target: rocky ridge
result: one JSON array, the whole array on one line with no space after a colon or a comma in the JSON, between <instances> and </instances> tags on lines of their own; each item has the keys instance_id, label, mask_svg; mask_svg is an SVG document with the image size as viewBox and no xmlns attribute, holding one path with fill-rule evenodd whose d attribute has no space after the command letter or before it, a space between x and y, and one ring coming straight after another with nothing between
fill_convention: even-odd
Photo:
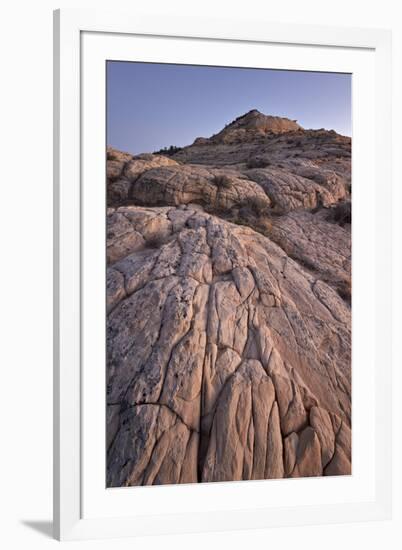
<instances>
[{"instance_id":1,"label":"rocky ridge","mask_svg":"<svg viewBox=\"0 0 402 550\"><path fill-rule=\"evenodd\" d=\"M198 140L169 158L162 155L131 155L111 149L107 152L108 199L107 228L107 440L107 486L119 486L351 474L351 425L350 192L350 139L326 130L303 130L296 122L251 111L211 138Z\"/></svg>"}]
</instances>

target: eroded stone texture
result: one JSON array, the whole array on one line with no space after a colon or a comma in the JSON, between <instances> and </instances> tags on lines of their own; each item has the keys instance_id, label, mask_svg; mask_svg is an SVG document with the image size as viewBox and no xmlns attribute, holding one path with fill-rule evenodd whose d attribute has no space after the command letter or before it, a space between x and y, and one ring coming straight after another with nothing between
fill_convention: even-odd
<instances>
[{"instance_id":1,"label":"eroded stone texture","mask_svg":"<svg viewBox=\"0 0 402 550\"><path fill-rule=\"evenodd\" d=\"M109 451L109 466L111 472L120 467L115 454L129 448L127 437L151 431L149 413L138 415L139 407L165 409L177 417L174 426L169 425L163 437L167 447L183 444L181 457L187 480L196 474L199 481L275 478L285 476L322 475L324 471L349 473L350 465L343 448L351 434L341 427L336 435L328 411L343 419L345 426L350 425L350 373L339 360L346 364L350 357L349 307L325 282L319 283L330 297L325 304L315 290L316 280L274 243L249 228L234 225L196 209L186 208L185 223L170 231L157 248L151 238L153 229L158 236L168 220L175 219L175 209L153 208L151 227L136 213L139 207L124 207L125 214L132 212L133 231L146 232L154 247L147 245L112 264L108 270L110 300L113 305L108 322L108 403L121 405L120 417L131 414L128 427L124 429L124 445L117 437ZM112 485L155 482L154 469L142 477L125 464L124 473L109 477ZM173 460L160 443L156 458L142 456L150 451L147 447L137 447L130 464ZM179 482L181 470L166 465L166 483ZM186 452L188 440L193 432L197 434ZM115 219L120 209L109 215ZM338 452L333 457L336 439Z\"/></svg>"},{"instance_id":2,"label":"eroded stone texture","mask_svg":"<svg viewBox=\"0 0 402 550\"><path fill-rule=\"evenodd\" d=\"M329 210L325 209L315 213L304 210L295 211L279 217L272 226L271 237L276 243L280 245L287 254L305 268L316 275L316 283L314 287L315 294L326 304L331 300L331 292L321 282L327 282L340 294L342 298L350 302L351 296L351 234L350 225L341 225L327 221L330 215ZM327 304L334 315L339 315L334 304Z\"/></svg>"},{"instance_id":3,"label":"eroded stone texture","mask_svg":"<svg viewBox=\"0 0 402 550\"><path fill-rule=\"evenodd\" d=\"M249 180L240 173L227 170L223 171L199 166L185 165L181 166L169 166L148 170L139 177L132 186L131 197L136 203L151 205L175 205L196 203L216 212L227 211L234 207L240 207L244 204L248 204L250 200L258 201L267 208L270 206L270 199L261 187L253 181Z\"/></svg>"},{"instance_id":4,"label":"eroded stone texture","mask_svg":"<svg viewBox=\"0 0 402 550\"><path fill-rule=\"evenodd\" d=\"M107 485L111 486L201 482L351 474L351 430L350 209L350 139L322 130L305 132L296 122L251 112L209 139L200 139L171 158L160 155L131 155L108 149L107 278Z\"/></svg>"},{"instance_id":5,"label":"eroded stone texture","mask_svg":"<svg viewBox=\"0 0 402 550\"><path fill-rule=\"evenodd\" d=\"M245 172L249 178L259 183L269 197L275 212L283 213L302 208L312 209L321 206L327 207L343 199L347 196L346 184L334 174L333 179L323 177L318 183L316 174L312 171L295 170L296 166L286 167L273 167L249 170ZM308 174L307 177L300 174Z\"/></svg>"},{"instance_id":6,"label":"eroded stone texture","mask_svg":"<svg viewBox=\"0 0 402 550\"><path fill-rule=\"evenodd\" d=\"M152 168L163 166L176 165L177 163L172 159L160 155L144 154L133 156L127 153L123 153L108 147L107 154L107 167L106 171L108 183L107 188L107 195L108 205L123 204L129 199L133 182L144 172Z\"/></svg>"}]
</instances>

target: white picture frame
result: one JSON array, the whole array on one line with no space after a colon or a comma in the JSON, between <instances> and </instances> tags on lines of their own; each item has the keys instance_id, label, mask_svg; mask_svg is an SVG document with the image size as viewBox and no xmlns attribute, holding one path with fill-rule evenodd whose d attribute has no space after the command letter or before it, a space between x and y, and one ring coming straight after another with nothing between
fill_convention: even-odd
<instances>
[{"instance_id":1,"label":"white picture frame","mask_svg":"<svg viewBox=\"0 0 402 550\"><path fill-rule=\"evenodd\" d=\"M54 149L54 240L55 244L54 377L54 536L60 540L219 530L384 519L391 515L391 313L390 254L391 232L390 209L375 207L378 196L384 204L391 204L391 96L390 77L391 37L388 31L277 24L259 20L247 22L227 19L150 17L99 11L59 10L54 13L54 97L55 122ZM354 190L353 273L359 283L353 297L353 474L349 478L307 479L122 489L105 489L102 444L104 440L104 373L103 364L104 308L104 189L105 101L104 68L106 59L177 62L203 64L214 58L214 64L223 65L236 58L238 66L261 66L268 47L271 54L269 68L345 71L356 75L353 87L353 178L363 183ZM90 193L91 209L87 207Z\"/></svg>"}]
</instances>

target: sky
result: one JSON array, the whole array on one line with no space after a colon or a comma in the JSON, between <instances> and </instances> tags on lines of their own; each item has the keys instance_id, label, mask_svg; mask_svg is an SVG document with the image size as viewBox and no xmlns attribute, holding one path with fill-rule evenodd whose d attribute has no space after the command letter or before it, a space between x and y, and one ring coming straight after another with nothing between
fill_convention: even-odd
<instances>
[{"instance_id":1,"label":"sky","mask_svg":"<svg viewBox=\"0 0 402 550\"><path fill-rule=\"evenodd\" d=\"M240 68L109 61L107 65L107 145L134 154L154 151L171 145L182 146L191 144L196 137L209 137L239 116L254 108L268 115L282 116L297 120L305 129L316 128L333 129L343 135L351 136L351 74Z\"/></svg>"}]
</instances>

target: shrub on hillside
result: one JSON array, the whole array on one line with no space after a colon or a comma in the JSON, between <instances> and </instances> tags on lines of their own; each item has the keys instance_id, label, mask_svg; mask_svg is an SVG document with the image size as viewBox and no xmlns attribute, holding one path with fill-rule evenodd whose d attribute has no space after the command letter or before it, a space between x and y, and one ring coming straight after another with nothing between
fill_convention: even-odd
<instances>
[{"instance_id":1,"label":"shrub on hillside","mask_svg":"<svg viewBox=\"0 0 402 550\"><path fill-rule=\"evenodd\" d=\"M263 199L259 197L253 196L254 197L249 197L242 203L242 207L240 211L243 218L249 215L256 216L260 216L266 212L267 208L267 203Z\"/></svg>"},{"instance_id":2,"label":"shrub on hillside","mask_svg":"<svg viewBox=\"0 0 402 550\"><path fill-rule=\"evenodd\" d=\"M247 162L247 168L251 169L258 168L264 168L270 165L271 163L268 159L260 158L256 157L254 158L250 158Z\"/></svg>"},{"instance_id":3,"label":"shrub on hillside","mask_svg":"<svg viewBox=\"0 0 402 550\"><path fill-rule=\"evenodd\" d=\"M157 155L172 156L178 152L183 148L171 145L170 147L165 147L157 151L156 152L155 150L153 154Z\"/></svg>"},{"instance_id":4,"label":"shrub on hillside","mask_svg":"<svg viewBox=\"0 0 402 550\"><path fill-rule=\"evenodd\" d=\"M231 178L226 175L222 174L223 175L215 175L212 181L217 188L230 188L231 186Z\"/></svg>"},{"instance_id":5,"label":"shrub on hillside","mask_svg":"<svg viewBox=\"0 0 402 550\"><path fill-rule=\"evenodd\" d=\"M351 218L352 214L351 209L351 201L344 201L340 202L329 210L329 216L326 218L330 220L328 221L333 221L338 224L342 226L346 224L351 224Z\"/></svg>"},{"instance_id":6,"label":"shrub on hillside","mask_svg":"<svg viewBox=\"0 0 402 550\"><path fill-rule=\"evenodd\" d=\"M337 285L337 290L340 297L348 303L350 304L351 303L352 295L351 282L349 281L340 281Z\"/></svg>"}]
</instances>

